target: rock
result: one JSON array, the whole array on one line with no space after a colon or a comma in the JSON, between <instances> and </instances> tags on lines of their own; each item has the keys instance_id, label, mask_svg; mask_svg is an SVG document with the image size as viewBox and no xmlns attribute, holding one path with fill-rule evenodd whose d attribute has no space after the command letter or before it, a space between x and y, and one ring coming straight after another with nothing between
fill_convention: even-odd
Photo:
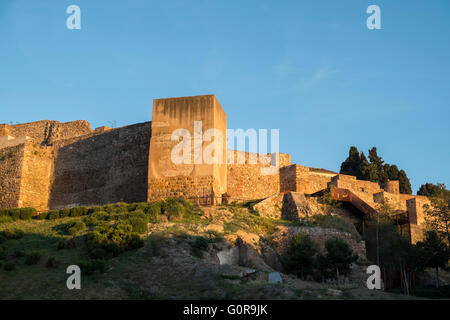
<instances>
[{"instance_id":1,"label":"rock","mask_svg":"<svg viewBox=\"0 0 450 320\"><path fill-rule=\"evenodd\" d=\"M239 247L234 247L232 248L223 250L217 253L219 260L220 265L226 265L224 264L233 265L237 265L239 262Z\"/></svg>"},{"instance_id":2,"label":"rock","mask_svg":"<svg viewBox=\"0 0 450 320\"><path fill-rule=\"evenodd\" d=\"M283 281L282 282L281 274L278 272L270 272L268 276L268 282L271 283L280 283L280 285Z\"/></svg>"},{"instance_id":3,"label":"rock","mask_svg":"<svg viewBox=\"0 0 450 320\"><path fill-rule=\"evenodd\" d=\"M255 269L247 268L248 269L244 269L241 274L242 274L242 277L245 277L253 274L257 271Z\"/></svg>"},{"instance_id":4,"label":"rock","mask_svg":"<svg viewBox=\"0 0 450 320\"><path fill-rule=\"evenodd\" d=\"M326 295L333 296L341 296L343 292L340 290L329 288L328 288L326 292Z\"/></svg>"}]
</instances>

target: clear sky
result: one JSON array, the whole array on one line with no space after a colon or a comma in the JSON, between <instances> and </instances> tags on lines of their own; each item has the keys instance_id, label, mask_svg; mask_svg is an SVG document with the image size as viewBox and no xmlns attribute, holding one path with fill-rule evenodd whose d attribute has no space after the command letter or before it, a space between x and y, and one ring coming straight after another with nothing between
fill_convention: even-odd
<instances>
[{"instance_id":1,"label":"clear sky","mask_svg":"<svg viewBox=\"0 0 450 320\"><path fill-rule=\"evenodd\" d=\"M414 192L425 182L442 182L450 187L450 103L450 0L370 0L315 1L231 0L152 1L144 0L111 1L107 0L0 0L0 123L27 122L46 119L64 121L87 119L94 128L116 121L119 126L151 120L153 98L215 94L227 113L229 128L280 129L280 151L291 154L293 163L338 170L352 144L365 151L375 145L386 162L396 164L406 171L411 180ZM366 9L371 3L380 6L382 30L368 30L366 26ZM81 30L67 30L66 25L66 7L76 3L81 9Z\"/></svg>"}]
</instances>

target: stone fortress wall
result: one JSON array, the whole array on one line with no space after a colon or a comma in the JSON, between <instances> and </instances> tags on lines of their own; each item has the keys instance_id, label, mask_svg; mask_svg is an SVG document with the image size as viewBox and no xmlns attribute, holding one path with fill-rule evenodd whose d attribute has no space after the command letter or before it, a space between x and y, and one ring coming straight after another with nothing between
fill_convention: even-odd
<instances>
[{"instance_id":1,"label":"stone fortress wall","mask_svg":"<svg viewBox=\"0 0 450 320\"><path fill-rule=\"evenodd\" d=\"M384 187L372 182L358 180L354 177L319 168L311 168L291 163L290 155L280 153L262 156L265 161L260 161L260 156L251 153L226 149L227 116L222 107L214 95L161 99L154 100L152 121L118 128L100 127L92 130L88 121L77 121L65 123L47 120L15 125L0 124L0 207L6 208L23 207L35 207L39 211L84 205L97 205L118 202L140 202L156 200L168 197L186 197L202 203L220 203L223 196L235 201L263 199L285 193L314 194L328 189L346 190L367 206L375 208L386 199L398 210L407 211L410 216L411 235L418 239L423 221L423 205L429 203L426 197L400 194L398 181L389 181ZM192 135L188 148L191 153L190 162L174 164L171 157L173 149L184 140L180 137L173 139L172 134L176 129L185 129ZM215 163L206 163L202 156L209 153L215 157ZM215 129L214 134L207 136L208 129ZM201 127L195 126L193 121L201 121ZM196 150L200 151L201 159L196 158ZM212 144L215 148L213 152L209 149ZM257 158L256 164L250 160ZM226 152L215 152L220 149Z\"/></svg>"}]
</instances>

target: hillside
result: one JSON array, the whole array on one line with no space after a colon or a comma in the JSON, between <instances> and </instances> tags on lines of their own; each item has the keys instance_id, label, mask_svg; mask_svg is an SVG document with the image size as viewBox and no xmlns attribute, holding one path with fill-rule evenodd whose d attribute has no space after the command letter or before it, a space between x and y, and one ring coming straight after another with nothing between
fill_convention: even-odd
<instances>
[{"instance_id":1,"label":"hillside","mask_svg":"<svg viewBox=\"0 0 450 320\"><path fill-rule=\"evenodd\" d=\"M361 241L357 236L346 231L324 227L324 220L291 222L262 216L248 204L235 204L212 207L194 208L188 201L170 199L163 202L132 204L118 204L88 208L82 207L45 213L31 219L11 221L9 217L0 218L0 299L404 299L404 296L365 289L366 276L365 271L367 263L361 255L352 268L352 273L340 284L301 280L292 275L284 274L279 258L289 236L301 232L323 235L342 237L354 247ZM66 268L73 263L82 267L82 290L67 290L66 285ZM272 272L280 272L282 283L271 283L268 276Z\"/></svg>"}]
</instances>

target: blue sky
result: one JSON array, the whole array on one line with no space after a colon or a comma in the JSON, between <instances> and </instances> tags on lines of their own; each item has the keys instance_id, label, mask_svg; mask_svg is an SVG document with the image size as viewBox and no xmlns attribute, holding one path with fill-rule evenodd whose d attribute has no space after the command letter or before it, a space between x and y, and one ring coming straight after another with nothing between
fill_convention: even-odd
<instances>
[{"instance_id":1,"label":"blue sky","mask_svg":"<svg viewBox=\"0 0 450 320\"><path fill-rule=\"evenodd\" d=\"M396 164L408 173L415 191L424 182L443 182L450 187L450 126L450 4L448 0L419 1L407 0L284 1L254 0L217 0L165 1L137 0L122 1L90 0L0 0L0 123L27 122L45 119L64 121L87 119L94 128L116 120L118 126L151 120L153 98L215 94L228 114L228 128L280 128L280 151L291 154L293 163L338 170L352 144L367 152L374 145L386 162ZM66 29L66 8L73 3L80 6L82 14L82 30ZM366 8L371 4L380 5L382 30L367 30L366 25Z\"/></svg>"}]
</instances>

